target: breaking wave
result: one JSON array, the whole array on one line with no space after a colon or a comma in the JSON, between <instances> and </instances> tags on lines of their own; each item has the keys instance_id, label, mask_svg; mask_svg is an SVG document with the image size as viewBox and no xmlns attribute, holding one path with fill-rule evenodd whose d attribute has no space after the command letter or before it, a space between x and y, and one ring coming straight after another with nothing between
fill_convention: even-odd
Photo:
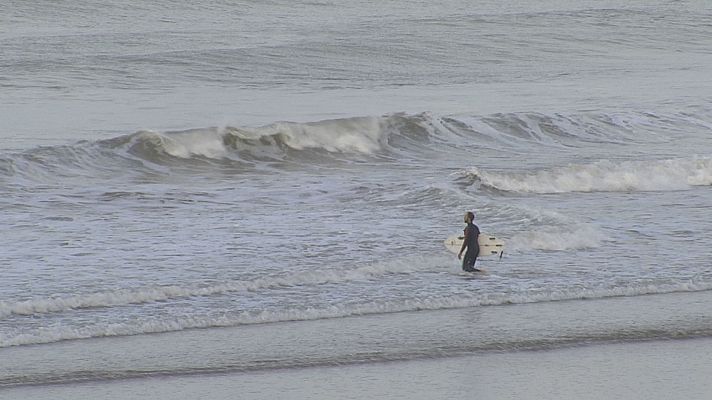
<instances>
[{"instance_id":1,"label":"breaking wave","mask_svg":"<svg viewBox=\"0 0 712 400\"><path fill-rule=\"evenodd\" d=\"M483 186L506 192L535 193L606 192L655 191L685 190L693 186L701 186L712 185L712 158L692 158L643 161L617 161L603 160L588 164L577 164L534 172L501 173L484 171L477 168L470 169L466 174L472 177Z\"/></svg>"},{"instance_id":2,"label":"breaking wave","mask_svg":"<svg viewBox=\"0 0 712 400\"><path fill-rule=\"evenodd\" d=\"M160 161L162 157L167 156L183 159L198 157L220 159L233 157L246 160L277 160L286 158L290 152L313 151L323 151L329 153L362 154L375 154L387 145L387 130L388 118L362 117L302 124L297 123L281 122L258 128L242 128L232 127L197 129L165 133L150 131L144 131L103 142L111 147L123 147L130 153L135 154L152 161Z\"/></svg>"},{"instance_id":3,"label":"breaking wave","mask_svg":"<svg viewBox=\"0 0 712 400\"><path fill-rule=\"evenodd\" d=\"M572 114L509 113L484 116L436 116L429 113L355 117L303 123L279 122L260 127L213 127L163 132L146 130L105 140L80 142L72 145L41 147L20 153L0 155L0 175L24 175L30 177L47 177L67 175L100 176L133 169L159 169L163 167L225 164L239 168L249 168L295 161L306 165L345 159L398 160L402 158L423 159L424 151L450 154L454 151L478 151L481 157L509 155L515 157L538 148L563 152L605 144L625 145L660 143L667 146L690 132L708 131L712 124L705 119L707 114L694 115L682 113L663 115L642 113ZM648 164L604 162L581 166L573 166L521 176L475 172L487 183L504 190L523 191L537 191L598 190L597 181L605 178L604 188L653 187L663 181L667 185L681 177L709 183L709 159L694 160L703 176L698 177L669 172L672 166L662 163L651 167L663 169L663 174L641 174ZM571 189L567 188L567 179L582 182ZM631 169L633 174L632 178L624 172ZM684 170L690 166L678 165Z\"/></svg>"}]
</instances>

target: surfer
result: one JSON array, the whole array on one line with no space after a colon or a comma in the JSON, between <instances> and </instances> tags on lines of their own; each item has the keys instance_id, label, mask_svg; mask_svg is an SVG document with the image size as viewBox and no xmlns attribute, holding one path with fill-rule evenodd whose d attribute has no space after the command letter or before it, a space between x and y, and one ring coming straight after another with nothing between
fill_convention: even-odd
<instances>
[{"instance_id":1,"label":"surfer","mask_svg":"<svg viewBox=\"0 0 712 400\"><path fill-rule=\"evenodd\" d=\"M474 268L479 251L478 237L480 233L478 226L473 223L474 217L474 213L470 212L467 212L464 217L464 222L468 225L464 230L464 240L457 258L463 260L462 269L467 272L477 272L481 270ZM465 250L467 250L463 259L462 255Z\"/></svg>"}]
</instances>

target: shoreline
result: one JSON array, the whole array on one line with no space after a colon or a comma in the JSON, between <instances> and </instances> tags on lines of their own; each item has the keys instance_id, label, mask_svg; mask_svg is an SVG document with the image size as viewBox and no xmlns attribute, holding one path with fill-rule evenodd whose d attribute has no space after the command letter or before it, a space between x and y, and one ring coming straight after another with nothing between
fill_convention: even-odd
<instances>
[{"instance_id":1,"label":"shoreline","mask_svg":"<svg viewBox=\"0 0 712 400\"><path fill-rule=\"evenodd\" d=\"M517 354L525 352L575 351L593 346L618 345L622 346L676 339L703 340L712 339L707 305L712 297L712 291L558 302L533 303L502 306L355 316L345 318L287 322L171 332L160 334L97 338L0 349L0 357L4 362L0 367L0 391L11 388L71 385L99 385L148 379L197 379L224 374L277 374L304 369L355 368L413 362L418 363L469 357L487 357L500 354Z\"/></svg>"},{"instance_id":2,"label":"shoreline","mask_svg":"<svg viewBox=\"0 0 712 400\"><path fill-rule=\"evenodd\" d=\"M688 339L596 344L546 350L528 350L499 353L495 352L443 358L247 372L222 373L73 383L55 385L14 387L0 390L4 399L63 399L86 398L119 399L164 399L204 397L217 400L234 398L267 399L281 398L298 399L333 398L340 393L349 393L345 398L363 399L376 397L422 399L434 398L469 399L475 394L483 399L519 398L580 399L621 398L635 399L704 398L712 388L708 378L712 372L712 337Z\"/></svg>"}]
</instances>

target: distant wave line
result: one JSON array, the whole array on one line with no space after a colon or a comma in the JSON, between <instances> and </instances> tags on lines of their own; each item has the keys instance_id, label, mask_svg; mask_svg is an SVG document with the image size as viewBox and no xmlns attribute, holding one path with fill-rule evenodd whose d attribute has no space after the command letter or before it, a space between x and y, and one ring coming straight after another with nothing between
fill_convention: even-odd
<instances>
[{"instance_id":1,"label":"distant wave line","mask_svg":"<svg viewBox=\"0 0 712 400\"><path fill-rule=\"evenodd\" d=\"M154 302L180 298L218 295L231 292L242 292L302 285L318 285L332 283L341 283L374 278L388 274L426 271L438 264L436 259L417 259L412 257L407 260L377 263L352 269L326 269L299 272L281 276L272 276L244 281L238 280L216 285L201 287L159 286L136 289L127 289L50 298L41 298L16 302L0 301L0 319L13 315L31 315L64 312L76 309L110 307Z\"/></svg>"},{"instance_id":2,"label":"distant wave line","mask_svg":"<svg viewBox=\"0 0 712 400\"><path fill-rule=\"evenodd\" d=\"M88 175L146 168L154 172L161 172L163 167L207 165L225 165L239 169L290 161L313 163L357 157L368 157L389 160L400 156L475 147L495 151L530 151L532 146L563 149L606 143L623 144L652 143L667 143L682 130L708 130L712 123L712 117L702 112L693 116L689 113L659 115L646 112L607 114L570 114L513 113L482 116L438 116L425 112L418 114L393 113L381 116L353 117L302 123L292 122L277 122L259 127L209 127L165 132L146 130L94 142L84 141L71 145L39 147L20 153L0 155L0 174L40 179L60 175Z\"/></svg>"}]
</instances>

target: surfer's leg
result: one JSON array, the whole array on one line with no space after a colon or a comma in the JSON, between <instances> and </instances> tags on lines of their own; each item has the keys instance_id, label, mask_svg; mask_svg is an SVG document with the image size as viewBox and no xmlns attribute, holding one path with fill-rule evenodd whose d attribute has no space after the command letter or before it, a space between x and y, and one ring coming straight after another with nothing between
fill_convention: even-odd
<instances>
[{"instance_id":1,"label":"surfer's leg","mask_svg":"<svg viewBox=\"0 0 712 400\"><path fill-rule=\"evenodd\" d=\"M476 261L479 254L479 252L477 251L473 251L471 252L467 252L463 260L463 270L467 272L476 272L480 271L479 269L475 268Z\"/></svg>"},{"instance_id":2,"label":"surfer's leg","mask_svg":"<svg viewBox=\"0 0 712 400\"><path fill-rule=\"evenodd\" d=\"M477 255L475 255L474 257L473 255L472 267L472 271L475 272L480 272L481 270L475 267L476 262L477 258Z\"/></svg>"},{"instance_id":3,"label":"surfer's leg","mask_svg":"<svg viewBox=\"0 0 712 400\"><path fill-rule=\"evenodd\" d=\"M463 259L463 262L462 269L467 272L474 272L475 270L474 265L476 261L476 255L474 255L468 252Z\"/></svg>"}]
</instances>

